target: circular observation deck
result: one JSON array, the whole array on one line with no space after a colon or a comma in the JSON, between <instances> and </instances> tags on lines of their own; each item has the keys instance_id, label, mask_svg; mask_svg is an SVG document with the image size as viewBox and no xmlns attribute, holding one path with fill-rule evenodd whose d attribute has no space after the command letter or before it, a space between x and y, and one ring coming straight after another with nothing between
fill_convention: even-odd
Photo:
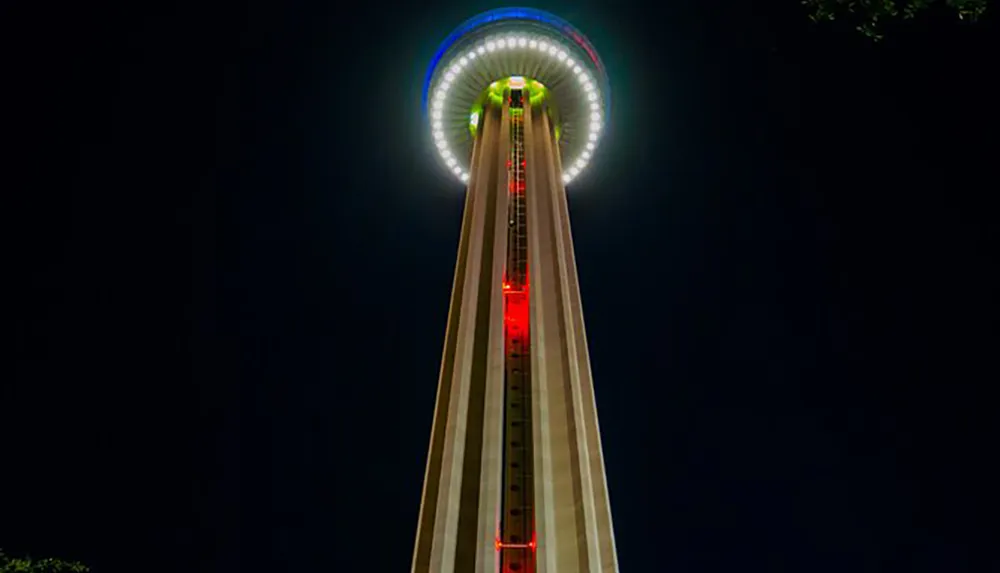
<instances>
[{"instance_id":1,"label":"circular observation deck","mask_svg":"<svg viewBox=\"0 0 1000 573\"><path fill-rule=\"evenodd\" d=\"M468 20L454 30L440 46L429 66L424 84L423 99L428 115L432 138L441 159L449 170L464 183L469 177L469 159L482 104L491 89L511 78L526 78L532 92L542 92L550 107L562 160L564 182L568 183L586 167L594 152L604 126L610 101L609 84L604 67L596 51L584 35L563 19L544 11L527 8L504 8L483 13Z\"/></svg>"}]
</instances>

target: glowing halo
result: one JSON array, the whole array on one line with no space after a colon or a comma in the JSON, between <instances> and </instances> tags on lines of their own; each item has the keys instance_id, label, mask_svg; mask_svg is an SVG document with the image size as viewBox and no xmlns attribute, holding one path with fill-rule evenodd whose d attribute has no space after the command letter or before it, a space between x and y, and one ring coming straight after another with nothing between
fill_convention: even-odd
<instances>
[{"instance_id":1,"label":"glowing halo","mask_svg":"<svg viewBox=\"0 0 1000 573\"><path fill-rule=\"evenodd\" d=\"M540 10L515 8L490 11L468 20L451 34L438 50L428 70L423 97L431 134L442 162L462 182L468 182L472 137L470 123L474 127L480 116L472 107L477 97L494 82L512 77L529 77L542 83L559 108L559 146L563 160L563 180L568 183L582 171L593 157L597 142L607 123L610 95L604 67L589 41L567 22Z\"/></svg>"}]
</instances>

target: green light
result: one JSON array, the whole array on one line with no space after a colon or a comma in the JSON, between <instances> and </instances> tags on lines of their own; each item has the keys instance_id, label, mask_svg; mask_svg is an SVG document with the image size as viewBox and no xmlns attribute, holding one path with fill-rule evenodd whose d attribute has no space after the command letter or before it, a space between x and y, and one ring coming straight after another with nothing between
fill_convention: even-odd
<instances>
[{"instance_id":1,"label":"green light","mask_svg":"<svg viewBox=\"0 0 1000 573\"><path fill-rule=\"evenodd\" d=\"M531 80L528 84L529 96L529 100L532 106L537 106L547 99L548 95L548 89L541 83L535 80Z\"/></svg>"},{"instance_id":2,"label":"green light","mask_svg":"<svg viewBox=\"0 0 1000 573\"><path fill-rule=\"evenodd\" d=\"M483 91L470 108L470 119L469 128L471 136L476 137L479 122L484 112L484 108L490 105L502 108L506 95L513 85L516 90L520 85L522 90L526 90L531 107L541 107L543 103L554 126L555 134L557 141L561 135L558 110L554 101L549 96L549 89L543 84L535 79L518 76L515 76L494 81Z\"/></svg>"},{"instance_id":3,"label":"green light","mask_svg":"<svg viewBox=\"0 0 1000 573\"><path fill-rule=\"evenodd\" d=\"M504 92L507 87L507 80L506 80L492 82L487 92L487 97L491 103L498 106L502 105Z\"/></svg>"},{"instance_id":4,"label":"green light","mask_svg":"<svg viewBox=\"0 0 1000 573\"><path fill-rule=\"evenodd\" d=\"M469 130L472 137L475 138L478 128L479 121L482 116L483 110L482 101L478 101L473 106L470 112Z\"/></svg>"}]
</instances>

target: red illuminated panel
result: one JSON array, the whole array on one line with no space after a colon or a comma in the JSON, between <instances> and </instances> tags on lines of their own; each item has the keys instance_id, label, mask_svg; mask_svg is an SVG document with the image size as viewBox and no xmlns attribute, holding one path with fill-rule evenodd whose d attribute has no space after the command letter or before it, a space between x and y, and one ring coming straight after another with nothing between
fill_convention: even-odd
<instances>
[{"instance_id":1,"label":"red illuminated panel","mask_svg":"<svg viewBox=\"0 0 1000 573\"><path fill-rule=\"evenodd\" d=\"M506 302L504 312L504 318L505 324L509 329L517 331L527 331L529 324L529 308L528 295L526 290L512 290L509 285L505 284L504 289L505 298Z\"/></svg>"},{"instance_id":2,"label":"red illuminated panel","mask_svg":"<svg viewBox=\"0 0 1000 573\"><path fill-rule=\"evenodd\" d=\"M502 542L499 538L495 540L495 547L498 552L505 549L530 549L534 551L536 548L536 543L533 538L533 540L527 543L508 543Z\"/></svg>"}]
</instances>

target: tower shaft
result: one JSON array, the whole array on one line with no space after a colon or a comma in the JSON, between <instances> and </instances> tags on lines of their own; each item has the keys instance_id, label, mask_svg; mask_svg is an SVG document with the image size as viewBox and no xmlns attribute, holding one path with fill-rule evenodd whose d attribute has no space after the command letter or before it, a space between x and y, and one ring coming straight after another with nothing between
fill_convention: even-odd
<instances>
[{"instance_id":1,"label":"tower shaft","mask_svg":"<svg viewBox=\"0 0 1000 573\"><path fill-rule=\"evenodd\" d=\"M485 106L475 141L441 370L412 571L416 573L603 573L618 572L594 395L558 147L545 103L532 108L527 93L515 90L506 92L502 104Z\"/></svg>"}]
</instances>

